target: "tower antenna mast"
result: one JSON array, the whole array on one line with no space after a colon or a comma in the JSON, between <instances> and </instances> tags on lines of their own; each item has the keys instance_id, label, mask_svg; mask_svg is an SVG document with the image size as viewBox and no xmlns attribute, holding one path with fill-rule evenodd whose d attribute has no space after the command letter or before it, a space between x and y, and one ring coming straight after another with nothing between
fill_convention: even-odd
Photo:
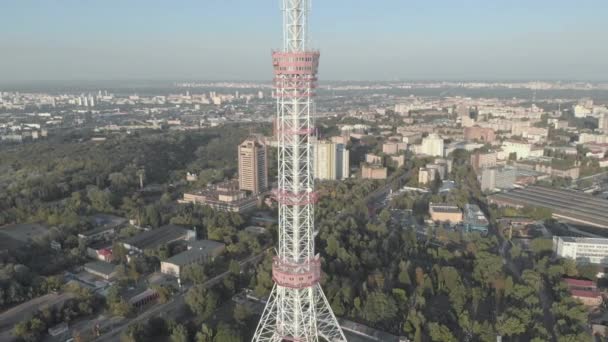
<instances>
[{"instance_id":1,"label":"tower antenna mast","mask_svg":"<svg viewBox=\"0 0 608 342\"><path fill-rule=\"evenodd\" d=\"M314 252L314 205L318 198L314 188L311 144L314 133L314 109L313 100L319 63L319 52L309 49L307 28L310 9L310 0L282 0L283 14L283 49L272 53L275 95L277 103L278 157L278 187L275 193L279 206L278 254L273 258L272 277L275 283L253 338L254 342L308 342L317 341L342 342L346 339L321 288L321 259Z\"/></svg>"}]
</instances>

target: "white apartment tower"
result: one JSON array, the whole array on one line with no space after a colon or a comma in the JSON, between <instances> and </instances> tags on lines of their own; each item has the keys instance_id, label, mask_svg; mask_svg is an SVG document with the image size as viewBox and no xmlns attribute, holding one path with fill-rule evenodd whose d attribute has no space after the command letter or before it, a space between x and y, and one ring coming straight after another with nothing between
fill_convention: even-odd
<instances>
[{"instance_id":1,"label":"white apartment tower","mask_svg":"<svg viewBox=\"0 0 608 342\"><path fill-rule=\"evenodd\" d=\"M426 155L431 156L435 156L444 157L444 143L443 139L436 134L429 134L427 137L423 138L420 150L419 152Z\"/></svg>"},{"instance_id":2,"label":"white apartment tower","mask_svg":"<svg viewBox=\"0 0 608 342\"><path fill-rule=\"evenodd\" d=\"M341 180L349 177L349 153L344 144L340 144L327 141L318 141L313 146L313 173L315 179L324 180Z\"/></svg>"}]
</instances>

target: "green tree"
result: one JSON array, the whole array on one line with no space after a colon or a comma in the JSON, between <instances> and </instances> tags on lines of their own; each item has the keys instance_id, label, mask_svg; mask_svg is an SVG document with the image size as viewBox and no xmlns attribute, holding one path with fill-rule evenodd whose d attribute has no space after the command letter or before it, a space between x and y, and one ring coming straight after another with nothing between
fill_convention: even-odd
<instances>
[{"instance_id":1,"label":"green tree","mask_svg":"<svg viewBox=\"0 0 608 342\"><path fill-rule=\"evenodd\" d=\"M234 308L233 316L236 321L241 324L245 323L251 318L252 314L251 310L245 305L241 304L237 304Z\"/></svg>"},{"instance_id":2,"label":"green tree","mask_svg":"<svg viewBox=\"0 0 608 342\"><path fill-rule=\"evenodd\" d=\"M233 327L226 324L220 324L217 329L217 332L213 340L215 342L242 342L243 340L242 336L241 336L238 328Z\"/></svg>"},{"instance_id":3,"label":"green tree","mask_svg":"<svg viewBox=\"0 0 608 342\"><path fill-rule=\"evenodd\" d=\"M458 341L454 336L448 327L445 326L438 323L433 322L428 325L429 333L430 336L433 342L456 342Z\"/></svg>"},{"instance_id":4,"label":"green tree","mask_svg":"<svg viewBox=\"0 0 608 342\"><path fill-rule=\"evenodd\" d=\"M174 327L171 333L171 334L170 338L171 342L188 342L189 340L188 332L185 326L184 326L180 324Z\"/></svg>"},{"instance_id":5,"label":"green tree","mask_svg":"<svg viewBox=\"0 0 608 342\"><path fill-rule=\"evenodd\" d=\"M205 320L210 318L216 310L219 300L219 296L212 290L207 289L201 285L195 285L189 289L184 300L192 312L198 315L201 319Z\"/></svg>"},{"instance_id":6,"label":"green tree","mask_svg":"<svg viewBox=\"0 0 608 342\"><path fill-rule=\"evenodd\" d=\"M381 292L375 291L377 292L373 292L366 298L363 309L363 316L368 322L375 323L383 321L389 321L395 318L397 311L397 307L395 302L393 298Z\"/></svg>"}]
</instances>

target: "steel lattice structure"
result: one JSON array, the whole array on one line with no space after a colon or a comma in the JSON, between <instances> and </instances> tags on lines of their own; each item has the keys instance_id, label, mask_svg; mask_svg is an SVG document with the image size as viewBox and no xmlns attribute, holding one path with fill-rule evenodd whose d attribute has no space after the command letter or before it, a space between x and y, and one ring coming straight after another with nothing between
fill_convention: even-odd
<instances>
[{"instance_id":1,"label":"steel lattice structure","mask_svg":"<svg viewBox=\"0 0 608 342\"><path fill-rule=\"evenodd\" d=\"M289 341L305 342L316 341L347 341L320 286L321 266L319 256L314 254L314 205L317 199L314 187L311 138L314 132L314 106L312 100L317 83L317 75L320 55L318 51L308 50L307 23L311 0L282 0L283 12L283 50L273 52L274 82L277 105L278 152L278 188L275 193L279 206L279 237L278 255L274 258L272 271L275 284L253 338L257 342L270 341L274 342Z\"/></svg>"}]
</instances>

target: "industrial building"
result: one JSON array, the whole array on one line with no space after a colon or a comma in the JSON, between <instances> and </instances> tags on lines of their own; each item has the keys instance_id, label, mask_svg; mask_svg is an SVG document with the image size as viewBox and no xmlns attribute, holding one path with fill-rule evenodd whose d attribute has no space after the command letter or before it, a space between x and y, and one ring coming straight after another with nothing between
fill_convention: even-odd
<instances>
[{"instance_id":1,"label":"industrial building","mask_svg":"<svg viewBox=\"0 0 608 342\"><path fill-rule=\"evenodd\" d=\"M551 210L554 218L580 224L603 228L608 228L608 200L571 190L556 189L537 186L530 186L524 189L516 189L509 192L501 193L488 196L488 202L500 206L505 206L519 208L527 206L545 208Z\"/></svg>"},{"instance_id":2,"label":"industrial building","mask_svg":"<svg viewBox=\"0 0 608 342\"><path fill-rule=\"evenodd\" d=\"M105 240L109 239L113 237L115 233L115 226L101 226L78 234L79 239L82 240L86 243L97 241Z\"/></svg>"},{"instance_id":3,"label":"industrial building","mask_svg":"<svg viewBox=\"0 0 608 342\"><path fill-rule=\"evenodd\" d=\"M87 244L92 242L109 240L113 237L118 229L127 224L128 220L125 218L117 216L105 214L98 214L91 217L90 220L94 228L78 234L79 239L84 241Z\"/></svg>"},{"instance_id":4,"label":"industrial building","mask_svg":"<svg viewBox=\"0 0 608 342\"><path fill-rule=\"evenodd\" d=\"M588 264L593 264L608 265L608 239L604 238L586 238L553 236L553 250L555 254L561 257L574 259L577 263Z\"/></svg>"},{"instance_id":5,"label":"industrial building","mask_svg":"<svg viewBox=\"0 0 608 342\"><path fill-rule=\"evenodd\" d=\"M170 244L173 242L181 240L193 240L197 234L193 231L176 225L166 225L156 229L152 229L136 235L122 242L125 248L141 253L145 250L153 249Z\"/></svg>"},{"instance_id":6,"label":"industrial building","mask_svg":"<svg viewBox=\"0 0 608 342\"><path fill-rule=\"evenodd\" d=\"M179 277L184 267L196 263L200 264L211 261L225 250L225 244L219 242L208 240L202 240L200 241L195 241L189 244L187 251L177 254L166 260L161 262L161 272L172 276Z\"/></svg>"}]
</instances>

